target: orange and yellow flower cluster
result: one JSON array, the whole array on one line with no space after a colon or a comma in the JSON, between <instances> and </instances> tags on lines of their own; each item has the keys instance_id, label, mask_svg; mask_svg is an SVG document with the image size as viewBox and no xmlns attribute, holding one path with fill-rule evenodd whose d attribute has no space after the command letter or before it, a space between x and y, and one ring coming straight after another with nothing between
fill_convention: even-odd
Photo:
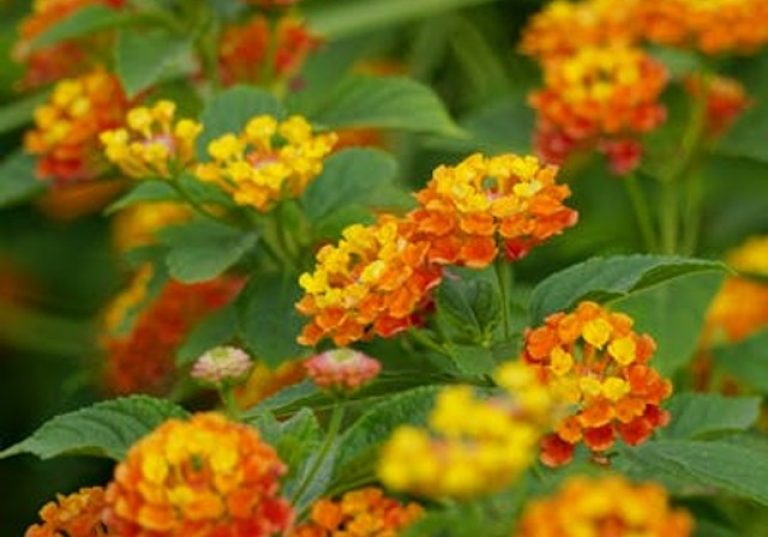
<instances>
[{"instance_id":1,"label":"orange and yellow flower cluster","mask_svg":"<svg viewBox=\"0 0 768 537\"><path fill-rule=\"evenodd\" d=\"M768 16L768 5L762 0L666 0L662 2L655 0L636 0L632 21L649 41L661 44L695 49L707 54L738 53L751 53L768 43L768 26L762 23Z\"/></svg>"},{"instance_id":2,"label":"orange and yellow flower cluster","mask_svg":"<svg viewBox=\"0 0 768 537\"><path fill-rule=\"evenodd\" d=\"M219 76L223 84L228 86L238 83L257 83L266 84L277 81L288 81L298 73L308 55L319 46L320 41L301 20L290 16L281 17L274 25L266 16L256 15L241 25L231 25L224 28L219 47ZM279 5L286 4L278 1L273 3Z\"/></svg>"},{"instance_id":3,"label":"orange and yellow flower cluster","mask_svg":"<svg viewBox=\"0 0 768 537\"><path fill-rule=\"evenodd\" d=\"M163 393L169 388L174 379L176 352L193 326L208 314L226 305L235 297L242 286L242 282L231 278L221 278L198 284L186 285L173 281L169 282L133 322L128 331L121 330L123 324L136 307L141 305L149 296L147 287L152 277L152 270L148 266L137 273L130 287L116 298L106 313L106 331L101 343L106 355L105 382L110 390L119 394L139 392L150 393Z\"/></svg>"},{"instance_id":4,"label":"orange and yellow flower cluster","mask_svg":"<svg viewBox=\"0 0 768 537\"><path fill-rule=\"evenodd\" d=\"M119 128L102 132L99 137L105 148L104 153L109 161L119 167L124 174L132 178L166 177L190 164L195 159L195 142L203 127L199 123L188 119L174 120L176 105L172 101L162 100L149 107L141 106L130 110L125 119L126 125Z\"/></svg>"},{"instance_id":5,"label":"orange and yellow flower cluster","mask_svg":"<svg viewBox=\"0 0 768 537\"><path fill-rule=\"evenodd\" d=\"M688 93L695 98L704 98L706 102L706 108L705 125L707 133L712 137L717 137L725 133L734 122L751 104L751 100L747 95L745 88L738 80L722 76L707 77L692 75L685 79L685 86Z\"/></svg>"},{"instance_id":6,"label":"orange and yellow flower cluster","mask_svg":"<svg viewBox=\"0 0 768 537\"><path fill-rule=\"evenodd\" d=\"M710 346L723 338L731 343L745 339L762 329L768 328L768 284L761 280L749 278L749 275L764 277L768 276L768 236L753 237L727 255L726 260L736 270L746 274L742 276L729 277L726 281L713 302L708 313L704 335L704 346Z\"/></svg>"},{"instance_id":7,"label":"orange and yellow flower cluster","mask_svg":"<svg viewBox=\"0 0 768 537\"><path fill-rule=\"evenodd\" d=\"M514 260L524 257L531 248L577 223L577 212L563 205L563 201L571 195L568 186L556 184L557 167L542 165L536 157L508 154L489 158L475 154L455 166L441 166L436 169L428 186L416 194L420 207L408 216L415 224L419 235L430 242L429 257L431 261L443 264L482 268L489 265L499 253L499 242L507 259Z\"/></svg>"},{"instance_id":8,"label":"orange and yellow flower cluster","mask_svg":"<svg viewBox=\"0 0 768 537\"><path fill-rule=\"evenodd\" d=\"M340 500L322 499L313 504L308 522L299 526L288 535L293 537L394 537L420 517L423 511L421 507L415 503L404 505L384 495L380 489L371 487L346 493Z\"/></svg>"},{"instance_id":9,"label":"orange and yellow flower cluster","mask_svg":"<svg viewBox=\"0 0 768 537\"><path fill-rule=\"evenodd\" d=\"M551 424L551 419L559 403L556 390L551 390L538 379L535 372L520 362L510 362L497 371L497 382L505 390L504 395L487 399L479 398L468 385L445 388L438 394L435 406L429 417L429 429L407 426L398 427L382 450L378 470L379 476L383 483L392 489L435 498L446 497L465 498L498 490L510 484L535 460L537 444L542 434Z\"/></svg>"},{"instance_id":10,"label":"orange and yellow flower cluster","mask_svg":"<svg viewBox=\"0 0 768 537\"><path fill-rule=\"evenodd\" d=\"M14 59L25 65L25 74L20 86L26 89L42 86L65 78L80 75L93 67L97 55L90 52L99 49L102 41L109 41L110 37L102 35L89 36L87 39L65 40L49 46L37 47L34 42L51 28L77 11L88 6L101 5L117 9L124 7L125 0L34 0L31 14L23 19L19 27L19 40L15 45L13 51Z\"/></svg>"},{"instance_id":11,"label":"orange and yellow flower cluster","mask_svg":"<svg viewBox=\"0 0 768 537\"><path fill-rule=\"evenodd\" d=\"M212 141L207 148L212 161L198 165L196 175L200 180L214 183L233 196L235 203L252 207L262 212L267 211L276 202L287 197L297 198L310 182L322 172L324 159L332 150L337 137L334 133L314 134L311 126L302 116L292 116L281 122L269 115L261 115L250 120L240 134L226 134Z\"/></svg>"},{"instance_id":12,"label":"orange and yellow flower cluster","mask_svg":"<svg viewBox=\"0 0 768 537\"><path fill-rule=\"evenodd\" d=\"M35 112L35 128L27 133L24 142L25 150L39 157L37 172L40 177L63 183L96 178L106 170L106 164L100 148L99 133L121 126L129 104L118 80L110 74L99 69L81 77L63 80L55 86L48 103L37 108Z\"/></svg>"},{"instance_id":13,"label":"orange and yellow flower cluster","mask_svg":"<svg viewBox=\"0 0 768 537\"><path fill-rule=\"evenodd\" d=\"M631 45L636 41L637 35L636 27L632 22L632 9L636 0L584 0L577 2L562 0L555 0L531 18L523 33L520 48L523 53L536 59L543 64L553 61L565 59L586 47L598 47L610 45Z\"/></svg>"},{"instance_id":14,"label":"orange and yellow flower cluster","mask_svg":"<svg viewBox=\"0 0 768 537\"><path fill-rule=\"evenodd\" d=\"M600 48L584 48L570 58L545 65L545 87L531 94L530 103L538 112L535 140L537 151L548 162L561 163L574 151L596 148L607 156L614 172L625 175L638 165L642 150L638 137L652 130L665 120L666 111L658 101L667 81L666 70L662 65L640 50L622 46L609 46Z\"/></svg>"},{"instance_id":15,"label":"orange and yellow flower cluster","mask_svg":"<svg viewBox=\"0 0 768 537\"><path fill-rule=\"evenodd\" d=\"M620 537L689 537L693 532L693 519L687 511L670 507L667 492L656 484L644 484L634 485L621 476L610 476L597 479L578 477L570 478L554 496L533 501L526 507L515 536L520 537L579 537L583 536Z\"/></svg>"},{"instance_id":16,"label":"orange and yellow flower cluster","mask_svg":"<svg viewBox=\"0 0 768 537\"><path fill-rule=\"evenodd\" d=\"M107 487L105 520L118 536L125 537L168 537L186 535L237 537L271 535L285 532L292 522L292 510L288 502L279 496L279 478L287 470L272 448L263 441L256 430L245 425L233 423L214 413L196 414L189 421L169 420L134 445L116 469L113 480Z\"/></svg>"},{"instance_id":17,"label":"orange and yellow flower cluster","mask_svg":"<svg viewBox=\"0 0 768 537\"><path fill-rule=\"evenodd\" d=\"M83 488L83 489L67 496L58 495L57 501L46 504L40 511L41 523L29 527L25 533L25 537L107 537L113 534L101 518L106 505L104 489L99 487Z\"/></svg>"},{"instance_id":18,"label":"orange and yellow flower cluster","mask_svg":"<svg viewBox=\"0 0 768 537\"><path fill-rule=\"evenodd\" d=\"M668 413L660 408L661 402L671 395L672 384L648 364L655 350L655 341L646 334L640 335L633 331L633 319L623 314L610 312L593 302L581 302L572 313L557 313L548 317L542 327L526 330L523 360L545 381L562 392L574 410L555 427L555 432L543 439L541 459L548 466L558 466L570 462L576 444L583 441L593 453L603 453L612 447L618 435L629 445L636 445L648 439L655 429L668 423Z\"/></svg>"},{"instance_id":19,"label":"orange and yellow flower cluster","mask_svg":"<svg viewBox=\"0 0 768 537\"><path fill-rule=\"evenodd\" d=\"M530 249L576 223L577 213L562 203L570 194L569 187L555 183L557 167L543 165L534 157L525 157L509 154L488 158L476 153L456 166L442 166L436 169L429 184L415 195L420 206L401 218L383 214L377 223L370 226L354 225L346 229L338 246L326 245L317 253L317 264L314 272L303 274L299 282L306 294L296 307L302 314L314 318L299 337L302 344L313 345L326 336L340 346L378 335L386 338L417 324L431 301L430 291L441 282L443 265L460 265L478 269L488 266L501 253L509 260L516 260L527 254Z\"/></svg>"},{"instance_id":20,"label":"orange and yellow flower cluster","mask_svg":"<svg viewBox=\"0 0 768 537\"><path fill-rule=\"evenodd\" d=\"M299 283L306 293L296 307L304 315L312 317L312 321L304 327L299 339L302 344L312 346L325 337L331 337L336 345L343 346L362 339L368 339L374 336L389 337L418 323L420 313L429 303L429 291L440 283L442 275L441 267L428 263L429 242L413 240L414 226L410 222L385 215L376 224L369 226L357 224L344 229L342 240L336 245L325 245L317 254L317 266L313 272L302 274Z\"/></svg>"}]
</instances>

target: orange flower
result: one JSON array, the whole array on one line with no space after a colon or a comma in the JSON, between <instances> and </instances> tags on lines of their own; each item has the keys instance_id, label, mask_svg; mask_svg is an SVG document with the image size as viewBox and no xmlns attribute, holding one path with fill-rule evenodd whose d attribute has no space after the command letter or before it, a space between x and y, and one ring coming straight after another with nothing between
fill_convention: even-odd
<instances>
[{"instance_id":1,"label":"orange flower","mask_svg":"<svg viewBox=\"0 0 768 537\"><path fill-rule=\"evenodd\" d=\"M169 537L173 536L234 537L268 536L287 530L292 517L290 505L279 495L279 478L287 470L271 446L263 442L256 430L245 425L234 423L215 413L195 414L189 421L173 419L167 421L132 447L123 462L118 465L106 493L107 506L105 519L120 537Z\"/></svg>"},{"instance_id":2,"label":"orange flower","mask_svg":"<svg viewBox=\"0 0 768 537\"><path fill-rule=\"evenodd\" d=\"M556 494L550 497L532 501L524 510L521 521L515 533L515 537L544 537L585 535L620 537L642 536L647 537L689 537L693 531L693 519L687 511L671 508L666 491L659 485L649 483L634 485L621 476L612 476L594 479L577 476L569 478Z\"/></svg>"},{"instance_id":3,"label":"orange flower","mask_svg":"<svg viewBox=\"0 0 768 537\"><path fill-rule=\"evenodd\" d=\"M376 224L369 226L355 224L342 231L343 239L336 245L326 245L317 252L315 272L302 274L299 282L306 294L297 305L298 312L313 318L302 332L298 342L305 345L314 345L325 337L331 337L337 346L345 346L355 341L368 339L374 335L389 337L416 324L420 314L430 302L430 290L441 282L441 268L428 262L429 242L413 240L414 224L385 214Z\"/></svg>"},{"instance_id":4,"label":"orange flower","mask_svg":"<svg viewBox=\"0 0 768 537\"><path fill-rule=\"evenodd\" d=\"M320 41L306 26L301 20L287 16L280 18L274 26L270 25L269 19L258 14L242 25L234 25L226 27L223 32L219 48L219 65L220 77L224 85L232 85L238 83L267 83L274 79L288 80L298 73L307 56L319 45Z\"/></svg>"},{"instance_id":5,"label":"orange flower","mask_svg":"<svg viewBox=\"0 0 768 537\"><path fill-rule=\"evenodd\" d=\"M513 261L522 257L533 247L576 223L577 213L561 204L570 194L569 187L555 184L557 167L543 165L534 157L509 154L492 157L474 154L455 167L441 166L436 169L427 187L416 194L420 207L408 216L415 223L419 237L430 242L429 259L435 263L464 265L475 268L482 268L490 264L497 256L499 242L503 247L507 258Z\"/></svg>"},{"instance_id":6,"label":"orange flower","mask_svg":"<svg viewBox=\"0 0 768 537\"><path fill-rule=\"evenodd\" d=\"M704 93L706 100L706 127L710 136L717 137L723 134L744 111L750 106L751 102L742 84L738 81L732 78L716 76L705 80L700 76L693 75L685 79L685 87L690 95L697 97Z\"/></svg>"},{"instance_id":7,"label":"orange flower","mask_svg":"<svg viewBox=\"0 0 768 537\"><path fill-rule=\"evenodd\" d=\"M648 439L654 429L667 423L669 415L660 408L662 401L671 395L672 384L648 364L655 350L655 344L651 336L637 334L632 330L633 320L626 315L609 312L594 302L581 302L573 313L557 313L548 317L542 327L526 330L523 360L552 386L566 395L574 410L555 427L555 432L543 440L541 459L548 466L556 466L570 462L575 444L582 441L594 452L603 452L611 448L617 435L630 445L636 445Z\"/></svg>"},{"instance_id":8,"label":"orange flower","mask_svg":"<svg viewBox=\"0 0 768 537\"><path fill-rule=\"evenodd\" d=\"M186 285L173 281L167 283L149 305L145 305L149 295L148 287L152 277L151 269L147 267L138 272L132 285L115 299L106 314L105 333L101 342L107 358L105 381L110 390L119 394L140 392L149 393L161 393L168 389L174 378L177 351L191 329L207 315L229 303L237 294L242 285L241 281L230 278L221 278L198 284ZM130 323L130 316L142 307L146 308ZM126 333L125 324L130 326Z\"/></svg>"},{"instance_id":9,"label":"orange flower","mask_svg":"<svg viewBox=\"0 0 768 537\"><path fill-rule=\"evenodd\" d=\"M736 342L744 339L762 329L768 327L768 284L762 281L741 276L735 276L727 279L709 309L703 339L703 347L711 347L723 335L728 342ZM736 270L759 276L768 276L768 235L750 239L727 255L726 260Z\"/></svg>"},{"instance_id":10,"label":"orange flower","mask_svg":"<svg viewBox=\"0 0 768 537\"><path fill-rule=\"evenodd\" d=\"M99 142L99 134L121 125L129 104L117 78L103 70L99 69L78 78L63 80L56 85L48 103L40 106L35 111L35 129L27 132L24 141L25 148L29 153L39 156L37 171L40 177L62 183L96 178L107 169Z\"/></svg>"},{"instance_id":11,"label":"orange flower","mask_svg":"<svg viewBox=\"0 0 768 537\"><path fill-rule=\"evenodd\" d=\"M638 166L641 149L637 136L655 129L665 118L665 108L658 102L667 80L665 67L640 50L621 46L612 46L602 48L584 48L570 58L548 64L545 68L545 88L531 93L529 101L538 114L535 142L538 153L547 161L560 164L574 151L596 148L607 155L615 172L623 175Z\"/></svg>"},{"instance_id":12,"label":"orange flower","mask_svg":"<svg viewBox=\"0 0 768 537\"><path fill-rule=\"evenodd\" d=\"M412 503L404 505L391 498L385 496L380 489L371 487L347 492L340 500L320 499L313 504L309 521L296 528L289 536L296 537L393 537L421 517L423 510L418 504Z\"/></svg>"},{"instance_id":13,"label":"orange flower","mask_svg":"<svg viewBox=\"0 0 768 537\"><path fill-rule=\"evenodd\" d=\"M56 502L47 503L39 512L42 523L29 527L25 533L25 537L59 537L63 535L70 537L106 537L110 535L114 535L102 521L102 515L105 505L105 497L104 490L98 486L91 488L84 488L77 492L67 496L58 495Z\"/></svg>"},{"instance_id":14,"label":"orange flower","mask_svg":"<svg viewBox=\"0 0 768 537\"><path fill-rule=\"evenodd\" d=\"M632 10L635 0L585 0L574 2L563 0L555 0L547 5L543 10L532 17L523 32L520 48L523 53L544 62L567 58L583 48L615 44L632 44L636 39L636 31L632 22Z\"/></svg>"},{"instance_id":15,"label":"orange flower","mask_svg":"<svg viewBox=\"0 0 768 537\"><path fill-rule=\"evenodd\" d=\"M107 47L109 36L99 35L77 40L65 40L53 45L33 50L32 46L35 39L52 27L84 7L95 5L103 5L117 9L124 6L126 0L35 0L32 5L33 13L22 20L19 29L20 38L13 48L14 60L25 64L26 70L21 86L25 89L42 86L66 77L77 76L93 66L94 55L89 55L89 51Z\"/></svg>"},{"instance_id":16,"label":"orange flower","mask_svg":"<svg viewBox=\"0 0 768 537\"><path fill-rule=\"evenodd\" d=\"M661 44L697 49L706 54L735 53L752 53L768 42L768 26L755 21L764 21L768 16L768 4L762 0L709 0L705 2L698 0L638 0L634 9L633 22L641 34L650 41Z\"/></svg>"}]
</instances>

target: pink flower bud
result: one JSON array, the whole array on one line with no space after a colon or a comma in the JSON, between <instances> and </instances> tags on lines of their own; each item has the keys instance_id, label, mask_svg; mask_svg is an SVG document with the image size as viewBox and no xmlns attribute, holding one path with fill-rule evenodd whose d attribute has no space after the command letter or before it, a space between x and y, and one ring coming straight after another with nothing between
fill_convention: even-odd
<instances>
[{"instance_id":1,"label":"pink flower bud","mask_svg":"<svg viewBox=\"0 0 768 537\"><path fill-rule=\"evenodd\" d=\"M304 365L308 372L309 377L319 386L328 390L347 392L355 391L375 378L381 370L381 365L379 361L353 349L334 349L317 355L305 361Z\"/></svg>"},{"instance_id":2,"label":"pink flower bud","mask_svg":"<svg viewBox=\"0 0 768 537\"><path fill-rule=\"evenodd\" d=\"M239 348L222 346L210 350L203 354L195 363L191 372L191 376L196 379L214 384L229 380L236 380L244 376L251 368L252 362L248 354Z\"/></svg>"}]
</instances>

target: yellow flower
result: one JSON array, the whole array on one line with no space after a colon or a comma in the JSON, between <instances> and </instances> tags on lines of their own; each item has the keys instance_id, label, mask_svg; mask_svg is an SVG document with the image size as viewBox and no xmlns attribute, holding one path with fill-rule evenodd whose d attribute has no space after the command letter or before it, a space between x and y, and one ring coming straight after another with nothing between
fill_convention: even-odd
<instances>
[{"instance_id":1,"label":"yellow flower","mask_svg":"<svg viewBox=\"0 0 768 537\"><path fill-rule=\"evenodd\" d=\"M135 178L168 177L175 171L189 165L195 158L195 142L202 129L200 124L188 119L182 119L173 124L176 108L173 102L162 100L149 107L142 106L131 109L127 114L124 127L103 132L100 137L107 159L118 167L127 175Z\"/></svg>"},{"instance_id":2,"label":"yellow flower","mask_svg":"<svg viewBox=\"0 0 768 537\"><path fill-rule=\"evenodd\" d=\"M297 197L301 195L309 183L322 172L324 159L332 150L337 138L336 133L313 134L311 125L303 117L293 116L281 122L269 115L261 115L251 119L240 134L228 133L212 141L207 148L212 161L197 166L196 175L200 180L214 183L231 195L237 204L250 206L262 212L269 210L274 203L286 197Z\"/></svg>"}]
</instances>

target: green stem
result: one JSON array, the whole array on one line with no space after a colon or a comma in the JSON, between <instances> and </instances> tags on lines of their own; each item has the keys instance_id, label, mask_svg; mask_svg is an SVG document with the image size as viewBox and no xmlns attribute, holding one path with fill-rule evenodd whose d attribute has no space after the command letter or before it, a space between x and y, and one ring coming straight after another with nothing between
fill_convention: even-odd
<instances>
[{"instance_id":1,"label":"green stem","mask_svg":"<svg viewBox=\"0 0 768 537\"><path fill-rule=\"evenodd\" d=\"M640 229L642 238L646 252L650 253L656 251L658 247L656 243L656 239L649 207L647 199L634 174L631 174L623 179Z\"/></svg>"},{"instance_id":2,"label":"green stem","mask_svg":"<svg viewBox=\"0 0 768 537\"><path fill-rule=\"evenodd\" d=\"M677 246L679 219L679 210L676 180L667 180L662 186L660 223L661 233L661 251L666 254L674 254L677 250Z\"/></svg>"},{"instance_id":3,"label":"green stem","mask_svg":"<svg viewBox=\"0 0 768 537\"><path fill-rule=\"evenodd\" d=\"M342 424L344 413L344 405L337 403L333 408L326 437L310 469L292 497L291 504L296 505L322 467L336 440Z\"/></svg>"},{"instance_id":4,"label":"green stem","mask_svg":"<svg viewBox=\"0 0 768 537\"><path fill-rule=\"evenodd\" d=\"M225 382L217 387L219 395L221 399L228 416L235 421L240 421L241 417L241 410L235 398L234 393L233 386Z\"/></svg>"},{"instance_id":5,"label":"green stem","mask_svg":"<svg viewBox=\"0 0 768 537\"><path fill-rule=\"evenodd\" d=\"M509 340L511 336L511 324L509 312L509 295L508 282L510 274L510 267L503 257L497 257L494 266L497 278L501 296L502 308L502 314L504 330L504 335L505 341Z\"/></svg>"}]
</instances>

